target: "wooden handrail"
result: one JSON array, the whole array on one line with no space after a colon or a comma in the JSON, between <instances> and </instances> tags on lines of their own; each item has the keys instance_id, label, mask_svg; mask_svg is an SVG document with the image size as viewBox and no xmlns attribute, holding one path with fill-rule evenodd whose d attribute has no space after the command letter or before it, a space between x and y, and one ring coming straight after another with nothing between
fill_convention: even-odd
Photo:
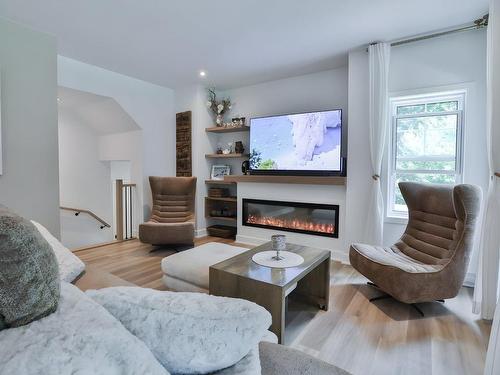
<instances>
[{"instance_id":1,"label":"wooden handrail","mask_svg":"<svg viewBox=\"0 0 500 375\"><path fill-rule=\"evenodd\" d=\"M63 210L75 212L75 216L77 216L81 213L85 213L92 217L100 223L101 223L101 229L106 228L104 227L110 228L111 226L105 221L96 215L96 214L89 210L85 209L76 208L60 206L60 209Z\"/></svg>"},{"instance_id":2,"label":"wooden handrail","mask_svg":"<svg viewBox=\"0 0 500 375\"><path fill-rule=\"evenodd\" d=\"M494 174L495 176L500 178L500 172L495 172Z\"/></svg>"}]
</instances>

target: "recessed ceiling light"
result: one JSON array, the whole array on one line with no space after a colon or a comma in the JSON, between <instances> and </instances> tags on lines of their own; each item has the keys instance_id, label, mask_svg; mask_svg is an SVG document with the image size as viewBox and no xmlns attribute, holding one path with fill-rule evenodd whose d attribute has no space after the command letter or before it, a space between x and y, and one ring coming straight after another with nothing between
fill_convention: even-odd
<instances>
[{"instance_id":1,"label":"recessed ceiling light","mask_svg":"<svg viewBox=\"0 0 500 375\"><path fill-rule=\"evenodd\" d=\"M206 76L206 72L204 71L200 71L199 74L201 77L205 77Z\"/></svg>"}]
</instances>

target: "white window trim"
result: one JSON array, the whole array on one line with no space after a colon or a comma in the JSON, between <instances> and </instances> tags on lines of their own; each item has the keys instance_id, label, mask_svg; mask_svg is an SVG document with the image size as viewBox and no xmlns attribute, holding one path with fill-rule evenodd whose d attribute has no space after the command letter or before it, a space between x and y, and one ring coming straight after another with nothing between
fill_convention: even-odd
<instances>
[{"instance_id":1,"label":"white window trim","mask_svg":"<svg viewBox=\"0 0 500 375\"><path fill-rule=\"evenodd\" d=\"M458 116L456 154L456 170L449 173L456 175L455 183L461 183L463 180L463 164L465 123L467 108L467 101L468 85L458 85L452 89L448 87L421 89L414 93L407 92L390 94L390 124L389 139L387 143L387 169L385 175L386 179L385 209L386 213L385 218L385 223L404 224L408 221L408 214L405 212L392 210L392 201L394 194L395 153L396 129L396 119L406 117L415 117L415 115L409 115L395 116L397 106L404 102L404 105L419 104L424 100L425 102L453 100L459 99L459 109L455 111L428 113L425 115L436 116L446 114L455 114Z\"/></svg>"}]
</instances>

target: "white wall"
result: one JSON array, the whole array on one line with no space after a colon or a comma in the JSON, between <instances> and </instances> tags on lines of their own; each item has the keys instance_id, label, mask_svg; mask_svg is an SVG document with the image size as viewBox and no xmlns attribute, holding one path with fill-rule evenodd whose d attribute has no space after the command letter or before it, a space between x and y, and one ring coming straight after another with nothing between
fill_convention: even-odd
<instances>
[{"instance_id":1,"label":"white wall","mask_svg":"<svg viewBox=\"0 0 500 375\"><path fill-rule=\"evenodd\" d=\"M114 98L142 129L142 177L140 181L131 181L137 184L138 197L140 210L143 211L142 219L148 219L151 208L151 195L148 179L149 175L169 176L175 174L175 131L174 94L173 90L123 75L61 56L58 56L58 83L62 86L93 93Z\"/></svg>"},{"instance_id":2,"label":"white wall","mask_svg":"<svg viewBox=\"0 0 500 375\"><path fill-rule=\"evenodd\" d=\"M218 94L220 98L228 96L233 103L233 109L226 117L226 121L235 116L245 116L248 120L252 117L265 115L340 108L344 110L344 124L347 124L347 68L343 67L338 69L229 90ZM248 133L233 133L222 135L207 134L204 128L214 126L213 118L206 107L207 94L205 89L199 85L176 90L175 96L175 112L192 110L193 158L193 175L198 176L197 213L197 234L202 236L207 225L204 215L204 199L206 192L205 179L209 178L212 164L231 164L232 174L241 174L241 160L210 161L203 156L207 153L213 153L219 143L225 146L230 142L242 140L248 152ZM269 197L275 191L274 198L279 199L279 191L286 188L287 192L280 195L282 199L292 196L295 201L313 202L324 201L344 205L345 187L303 185L287 186L272 184L238 184L238 202L241 212L241 199L243 195L250 198L257 190L260 195ZM239 233L238 240L254 243L267 239L271 231L243 226L239 222L238 227ZM308 242L316 240L318 247L340 250L344 247L342 235L338 240L324 237L303 236L295 240ZM343 207L340 226L343 231Z\"/></svg>"},{"instance_id":3,"label":"white wall","mask_svg":"<svg viewBox=\"0 0 500 375\"><path fill-rule=\"evenodd\" d=\"M56 41L54 37L31 30L0 18L0 54L2 137L3 173L0 177L0 203L8 206L21 215L38 221L57 237L60 233L59 222L58 148L57 119L57 80Z\"/></svg>"},{"instance_id":4,"label":"white wall","mask_svg":"<svg viewBox=\"0 0 500 375\"><path fill-rule=\"evenodd\" d=\"M348 140L347 173L346 206L346 245L357 242L364 242L364 228L369 195L369 187L372 182L372 176L369 149L368 126L368 55L364 50L349 52L348 98L349 106L348 113L349 117Z\"/></svg>"},{"instance_id":5,"label":"white wall","mask_svg":"<svg viewBox=\"0 0 500 375\"><path fill-rule=\"evenodd\" d=\"M206 91L204 87L197 85L175 90L175 104L174 108L176 113L187 111L192 111L192 175L197 177L196 212L196 235L201 236L205 235L206 222L204 214L204 198L206 195L206 190L205 179L210 179L210 162L205 158L205 154L214 152L215 147L214 138L212 138L205 132L205 128L212 126L212 120L205 104L207 100Z\"/></svg>"},{"instance_id":6,"label":"white wall","mask_svg":"<svg viewBox=\"0 0 500 375\"><path fill-rule=\"evenodd\" d=\"M111 171L109 162L102 162L99 157L99 134L91 127L81 121L69 111L59 111L59 146L60 200L61 206L86 209L91 211L108 223L112 225L113 216L111 194ZM100 223L88 215L82 213L76 217L73 212L61 211L61 239L64 245L70 248L74 248L111 241L114 237L112 228L100 229Z\"/></svg>"},{"instance_id":7,"label":"white wall","mask_svg":"<svg viewBox=\"0 0 500 375\"><path fill-rule=\"evenodd\" d=\"M446 89L464 87L468 89L466 112L464 160L464 182L478 185L486 190L488 178L486 148L485 105L486 32L482 30L462 33L409 44L392 48L391 56L389 89L393 95L400 94L425 93L439 88ZM363 241L365 211L371 178L371 172L368 143L368 57L365 49L350 52L349 60L349 145L346 225L349 231L347 243ZM384 243L388 245L394 242L403 232L405 223L386 222L384 228ZM387 185L386 167L381 181L384 192ZM470 270L475 270L475 259L472 260Z\"/></svg>"},{"instance_id":8,"label":"white wall","mask_svg":"<svg viewBox=\"0 0 500 375\"><path fill-rule=\"evenodd\" d=\"M233 108L228 117L237 116L245 116L248 120L252 117L319 110L338 109L343 109L343 134L344 142L343 153L346 154L345 142L348 128L347 99L347 92L348 76L347 67L342 67L337 69L274 81L230 90L221 93L221 97L228 96L234 104ZM242 198L255 198L316 203L328 203L340 205L339 230L340 234L338 239L317 236L299 235L288 232L283 232L290 240L300 244L311 245L330 250L334 258L346 260L343 250L345 246L344 239L345 223L344 219L345 209L345 187L316 185L292 185L253 183L246 183L237 185L238 207L238 241L250 243L258 243L269 240L271 235L278 231L250 227L241 225ZM248 134L229 133L220 138L220 142L224 145L229 141L243 140L248 153ZM229 163L237 174L241 174L240 167L242 160Z\"/></svg>"},{"instance_id":9,"label":"white wall","mask_svg":"<svg viewBox=\"0 0 500 375\"><path fill-rule=\"evenodd\" d=\"M347 126L348 122L347 105L347 97L348 73L347 66L336 69L253 85L230 90L220 93L221 97L229 96L234 104L231 113L227 116L227 120L235 116L246 116L247 122L252 117L319 110L343 109L343 135L344 143L347 138ZM231 134L229 140L240 140L237 136ZM248 137L244 143L248 147ZM345 146L343 150L345 156L346 152Z\"/></svg>"}]
</instances>

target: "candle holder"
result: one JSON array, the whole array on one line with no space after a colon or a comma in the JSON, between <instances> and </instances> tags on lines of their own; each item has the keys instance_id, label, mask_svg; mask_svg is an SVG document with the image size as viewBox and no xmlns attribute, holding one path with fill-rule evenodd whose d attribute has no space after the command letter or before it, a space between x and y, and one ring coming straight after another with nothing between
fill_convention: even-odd
<instances>
[{"instance_id":1,"label":"candle holder","mask_svg":"<svg viewBox=\"0 0 500 375\"><path fill-rule=\"evenodd\" d=\"M277 252L276 253L272 258L274 260L279 261L284 259L284 257L280 256L280 252L286 250L286 236L284 235L273 235L271 236L272 246L272 250Z\"/></svg>"}]
</instances>

